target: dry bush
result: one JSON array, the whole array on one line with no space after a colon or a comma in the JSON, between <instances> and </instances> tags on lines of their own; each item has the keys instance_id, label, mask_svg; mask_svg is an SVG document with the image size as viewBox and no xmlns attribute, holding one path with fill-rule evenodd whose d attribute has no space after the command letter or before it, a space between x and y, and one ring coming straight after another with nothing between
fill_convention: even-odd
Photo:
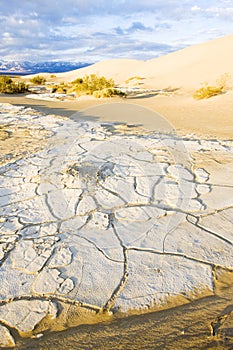
<instances>
[{"instance_id":1,"label":"dry bush","mask_svg":"<svg viewBox=\"0 0 233 350\"><path fill-rule=\"evenodd\" d=\"M104 88L106 89L98 90L93 92L93 96L97 98L107 98L115 96L119 96L124 97L127 95L125 93L117 89L111 88Z\"/></svg>"},{"instance_id":2,"label":"dry bush","mask_svg":"<svg viewBox=\"0 0 233 350\"><path fill-rule=\"evenodd\" d=\"M216 85L212 86L211 87L208 83L204 83L202 87L194 92L193 97L193 98L198 99L206 99L224 93L224 92L233 88L233 76L229 73L223 73L216 81Z\"/></svg>"},{"instance_id":3,"label":"dry bush","mask_svg":"<svg viewBox=\"0 0 233 350\"><path fill-rule=\"evenodd\" d=\"M124 82L127 84L132 81L135 80L143 80L143 78L139 76L134 76L129 78Z\"/></svg>"},{"instance_id":4,"label":"dry bush","mask_svg":"<svg viewBox=\"0 0 233 350\"><path fill-rule=\"evenodd\" d=\"M116 95L120 96L124 96L124 93L114 88L114 82L112 79L108 79L102 76L99 76L95 74L85 75L83 78L76 78L72 83L67 83L61 82L60 85L54 85L52 92L72 93L75 92L77 96L86 95L93 95L99 98L106 97L110 97Z\"/></svg>"},{"instance_id":5,"label":"dry bush","mask_svg":"<svg viewBox=\"0 0 233 350\"><path fill-rule=\"evenodd\" d=\"M28 91L28 86L24 83L26 82L19 82L15 83L10 77L6 76L1 76L0 79L0 93L14 94L15 93L24 93Z\"/></svg>"},{"instance_id":6,"label":"dry bush","mask_svg":"<svg viewBox=\"0 0 233 350\"><path fill-rule=\"evenodd\" d=\"M52 93L59 93L66 94L67 92L68 87L66 85L62 84L58 85L56 85L52 87Z\"/></svg>"},{"instance_id":7,"label":"dry bush","mask_svg":"<svg viewBox=\"0 0 233 350\"><path fill-rule=\"evenodd\" d=\"M223 93L223 86L214 86L206 85L202 87L194 92L193 97L195 99L206 99L210 98L214 96L216 96Z\"/></svg>"},{"instance_id":8,"label":"dry bush","mask_svg":"<svg viewBox=\"0 0 233 350\"><path fill-rule=\"evenodd\" d=\"M69 92L73 92L75 91L77 95L84 95L82 94L88 95L92 95L95 91L99 91L110 88L109 89L113 88L115 83L112 79L106 79L105 77L96 75L97 74L91 74L83 77L84 78L79 78L72 82L72 86L69 88Z\"/></svg>"},{"instance_id":9,"label":"dry bush","mask_svg":"<svg viewBox=\"0 0 233 350\"><path fill-rule=\"evenodd\" d=\"M217 86L222 86L224 90L228 90L233 88L233 76L229 73L225 73L221 75L216 81Z\"/></svg>"},{"instance_id":10,"label":"dry bush","mask_svg":"<svg viewBox=\"0 0 233 350\"><path fill-rule=\"evenodd\" d=\"M30 81L32 84L41 85L45 84L46 80L43 76L41 76L38 75L30 79Z\"/></svg>"}]
</instances>

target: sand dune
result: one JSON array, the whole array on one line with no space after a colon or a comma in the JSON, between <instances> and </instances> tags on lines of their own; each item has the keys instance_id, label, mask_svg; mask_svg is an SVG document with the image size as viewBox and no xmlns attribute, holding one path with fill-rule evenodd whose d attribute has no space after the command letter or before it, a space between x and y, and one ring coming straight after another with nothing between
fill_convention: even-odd
<instances>
[{"instance_id":1,"label":"sand dune","mask_svg":"<svg viewBox=\"0 0 233 350\"><path fill-rule=\"evenodd\" d=\"M182 134L193 132L197 135L206 137L231 138L233 133L232 115L233 103L233 35L213 40L203 44L193 46L159 58L147 61L119 59L113 60L103 61L85 68L56 75L58 81L71 81L86 74L94 73L108 77L113 79L122 86L132 86L138 82L133 81L127 85L125 80L133 76L140 76L145 79L138 81L140 87L159 89L170 87L180 89L173 94L167 96L152 94L138 97L130 96L123 102L128 102L143 106L151 109L162 115ZM227 73L229 77L227 84L232 88L224 91L225 93L209 99L201 100L194 100L192 96L193 92L200 87L203 82L207 82L215 85L218 78ZM65 108L72 112L86 108L92 105L109 102L107 100L95 99L79 99L72 102L62 102L62 109L57 105L47 103L50 112L64 115ZM126 121L130 123L141 124L142 120L137 118L128 118L119 116L115 121ZM153 118L143 118L143 123L144 127L151 130L155 128ZM11 96L1 98L1 102L19 103L19 97L14 100ZM27 105L29 104L29 100L21 102ZM114 121L109 117L106 121ZM48 80L51 74L47 74Z\"/></svg>"},{"instance_id":2,"label":"sand dune","mask_svg":"<svg viewBox=\"0 0 233 350\"><path fill-rule=\"evenodd\" d=\"M65 80L71 81L78 77L82 77L86 74L92 74L92 73L105 76L108 78L113 78L117 83L121 83L125 81L129 77L133 76L137 72L142 70L145 63L144 61L127 59L114 59L112 60L107 60L99 62L91 66L72 71L65 73L57 74L57 77L61 78Z\"/></svg>"},{"instance_id":3,"label":"sand dune","mask_svg":"<svg viewBox=\"0 0 233 350\"><path fill-rule=\"evenodd\" d=\"M165 88L169 86L175 88L180 88L184 90L192 90L198 88L201 83L207 82L213 84L225 73L233 76L233 34L213 40L203 44L195 45L173 53L154 59L148 61L117 59L99 62L91 66L65 73L57 74L58 79L67 81L71 81L78 77L82 77L86 74L94 73L105 76L109 78L113 78L118 84L124 84L125 80L133 76L139 76L144 78L141 82L141 87L160 88Z\"/></svg>"}]
</instances>

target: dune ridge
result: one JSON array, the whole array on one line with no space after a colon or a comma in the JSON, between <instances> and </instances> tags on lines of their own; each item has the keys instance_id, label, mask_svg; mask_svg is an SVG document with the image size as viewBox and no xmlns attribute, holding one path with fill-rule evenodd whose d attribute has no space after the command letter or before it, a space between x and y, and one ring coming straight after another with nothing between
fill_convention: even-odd
<instances>
[{"instance_id":1,"label":"dune ridge","mask_svg":"<svg viewBox=\"0 0 233 350\"><path fill-rule=\"evenodd\" d=\"M230 76L233 75L233 35L229 35L204 43L191 46L164 56L146 61L141 60L121 59L108 60L99 62L91 66L64 73L57 74L58 80L71 81L86 74L93 74L103 75L109 78L113 78L117 84L125 84L125 80L133 76L139 76L144 79L140 82L142 87L155 88L165 88L169 86L175 88L179 88L185 90L192 90L199 87L203 83L207 82L211 84L215 84L217 79L221 78L222 75L226 73Z\"/></svg>"}]
</instances>

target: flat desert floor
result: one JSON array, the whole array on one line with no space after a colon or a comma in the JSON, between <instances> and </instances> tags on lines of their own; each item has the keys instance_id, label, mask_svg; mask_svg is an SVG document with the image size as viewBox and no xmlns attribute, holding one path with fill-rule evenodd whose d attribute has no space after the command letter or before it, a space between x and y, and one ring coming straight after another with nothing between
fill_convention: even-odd
<instances>
[{"instance_id":1,"label":"flat desert floor","mask_svg":"<svg viewBox=\"0 0 233 350\"><path fill-rule=\"evenodd\" d=\"M116 98L110 99L81 98L74 101L68 101L56 102L50 101L32 100L25 97L17 96L0 96L0 103L8 103L32 107L47 114L54 114L68 117L79 111L96 105L115 102L126 103L130 103L147 108L162 115L174 126L178 134L188 134L192 133L204 137L224 139L231 139L233 134L232 111L233 107L233 91L228 91L227 93L210 99L197 101L193 99L189 92L180 94L178 92L168 96L157 95L157 96L143 94L140 98L135 97L124 99L120 99ZM130 117L117 115L117 117L106 116L101 120L108 122L123 122L131 124L142 124L142 120L134 116ZM143 119L143 127L150 130L155 130L155 125L152 119L149 117ZM99 119L91 119L97 121Z\"/></svg>"},{"instance_id":2,"label":"flat desert floor","mask_svg":"<svg viewBox=\"0 0 233 350\"><path fill-rule=\"evenodd\" d=\"M233 349L233 292L232 285L233 279L232 272L227 272L215 286L214 295L208 295L195 301L187 302L183 305L177 306L175 301L171 301L168 309L137 315L129 315L121 319L121 315L116 314L111 321L92 325L83 325L60 332L54 332L42 331L44 336L32 339L19 340L14 348L18 350L35 349L41 350L50 349L154 349ZM0 96L0 103L8 103L20 106L30 107L41 112L69 117L74 120L83 116L76 112L105 103L130 103L147 108L162 115L175 129L178 135L191 135L201 139L218 141L225 140L230 141L233 137L232 108L232 91L227 94L203 101L194 101L189 95L157 96L143 96L138 98L102 100L87 99L65 102L33 101L25 97L13 96ZM89 121L126 123L140 126L144 129L152 131L156 130L157 126L148 114L143 120L136 116L114 116L106 116L89 118ZM19 148L23 134L16 135L16 139L7 144L7 151L14 149L19 141ZM30 146L30 138L28 145L24 144L25 149Z\"/></svg>"}]
</instances>

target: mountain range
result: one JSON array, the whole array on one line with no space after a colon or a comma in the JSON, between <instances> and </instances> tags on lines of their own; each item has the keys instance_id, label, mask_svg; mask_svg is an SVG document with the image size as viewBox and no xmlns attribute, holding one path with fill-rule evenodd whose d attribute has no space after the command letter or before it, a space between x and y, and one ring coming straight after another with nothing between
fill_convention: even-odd
<instances>
[{"instance_id":1,"label":"mountain range","mask_svg":"<svg viewBox=\"0 0 233 350\"><path fill-rule=\"evenodd\" d=\"M3 73L12 74L18 74L22 75L27 74L34 74L46 72L51 73L67 72L68 71L77 69L85 67L90 65L90 63L75 62L55 61L48 61L35 63L35 62L24 61L20 62L14 61L10 61L0 60L0 74L5 74Z\"/></svg>"}]
</instances>

